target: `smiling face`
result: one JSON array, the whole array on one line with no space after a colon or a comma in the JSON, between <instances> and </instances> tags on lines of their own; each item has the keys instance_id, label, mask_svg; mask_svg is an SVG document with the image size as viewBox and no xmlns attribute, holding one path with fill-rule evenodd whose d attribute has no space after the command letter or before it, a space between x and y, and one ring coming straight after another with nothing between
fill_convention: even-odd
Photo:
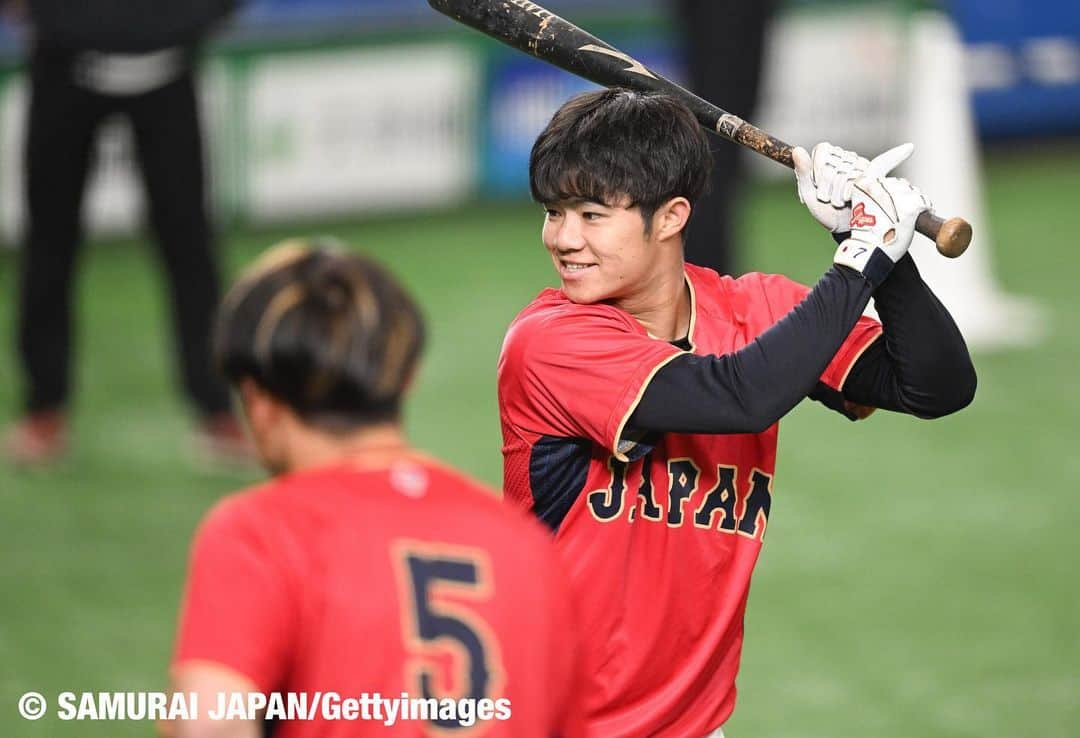
<instances>
[{"instance_id":1,"label":"smiling face","mask_svg":"<svg viewBox=\"0 0 1080 738\"><path fill-rule=\"evenodd\" d=\"M529 156L530 194L547 210L543 237L568 298L577 303L608 302L642 320L666 312L683 294L682 232L694 201L703 193L713 164L708 139L693 115L683 104L667 96L614 89L587 92L570 99L558 110L536 140Z\"/></svg>"},{"instance_id":2,"label":"smiling face","mask_svg":"<svg viewBox=\"0 0 1080 738\"><path fill-rule=\"evenodd\" d=\"M606 301L615 302L630 297L646 288L659 262L661 252L647 228L639 208L616 205L609 206L586 201L547 203L542 236L543 242L561 279L563 291L572 302L585 304Z\"/></svg>"}]
</instances>

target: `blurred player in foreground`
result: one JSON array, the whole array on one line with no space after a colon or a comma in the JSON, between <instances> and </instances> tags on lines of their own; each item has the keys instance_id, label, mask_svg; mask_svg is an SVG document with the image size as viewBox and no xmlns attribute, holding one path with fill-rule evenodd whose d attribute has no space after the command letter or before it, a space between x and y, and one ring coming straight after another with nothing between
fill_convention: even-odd
<instances>
[{"instance_id":1,"label":"blurred player in foreground","mask_svg":"<svg viewBox=\"0 0 1080 738\"><path fill-rule=\"evenodd\" d=\"M208 714L222 692L321 693L356 699L364 693L398 701L398 708L380 706L382 719L285 721L275 724L276 738L386 735L417 736L484 722L487 736L573 735L574 701L580 693L568 600L546 531L519 511L508 510L489 489L410 447L400 425L401 404L423 344L423 323L416 305L386 271L360 256L290 241L268 253L232 288L222 307L215 348L220 367L238 391L260 459L275 479L219 503L204 519L195 538L172 670L174 690L201 694L202 720L169 723L169 736L259 736L263 726L254 721L214 722ZM393 725L385 722L392 708L399 710Z\"/></svg>"},{"instance_id":2,"label":"blurred player in foreground","mask_svg":"<svg viewBox=\"0 0 1080 738\"><path fill-rule=\"evenodd\" d=\"M733 711L750 575L762 544L772 500L778 420L807 396L854 420L876 407L929 418L953 413L972 401L976 378L965 344L950 316L921 280L908 252L916 216L930 204L909 183L883 176L912 152L909 145L885 153L872 163L827 143L796 154L799 197L840 242L832 265L812 290L781 276L750 273L737 280L683 262L683 230L709 175L708 139L688 109L670 98L606 89L578 96L562 106L534 144L530 164L531 193L546 208L542 237L563 287L544 291L516 317L508 331L498 367L506 497L531 511L554 531L572 581L593 684L587 690L589 736L715 736ZM883 323L861 316L872 295Z\"/></svg>"}]
</instances>

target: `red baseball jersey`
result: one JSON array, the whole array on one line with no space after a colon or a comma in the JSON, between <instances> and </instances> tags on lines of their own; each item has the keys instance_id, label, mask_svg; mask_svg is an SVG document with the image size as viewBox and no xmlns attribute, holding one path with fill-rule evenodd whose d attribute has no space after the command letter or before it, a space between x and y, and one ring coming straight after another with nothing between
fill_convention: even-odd
<instances>
[{"instance_id":1,"label":"red baseball jersey","mask_svg":"<svg viewBox=\"0 0 1080 738\"><path fill-rule=\"evenodd\" d=\"M261 692L321 694L336 693L335 701L379 693L383 698L509 700L509 721L485 720L464 731L441 711L430 720L366 721L324 720L279 722L276 738L453 735L548 738L579 733L581 688L575 630L569 612L570 599L549 534L526 514L506 508L492 491L431 459L411 452L373 464L350 463L284 476L220 502L204 519L194 541L173 666L193 661L211 661L249 678Z\"/></svg>"},{"instance_id":2,"label":"red baseball jersey","mask_svg":"<svg viewBox=\"0 0 1080 738\"><path fill-rule=\"evenodd\" d=\"M553 530L572 581L589 674L588 735L608 738L623 736L700 737L725 722L734 708L745 608L751 575L761 546L772 500L778 426L760 433L720 435L662 434L629 442L622 438L624 427L652 376L683 349L651 337L633 317L609 305L573 305L560 291L548 289L523 310L508 329L499 364L499 398L503 439L505 497L532 511ZM738 350L780 319L805 296L809 289L782 276L754 273L735 279L689 265L685 268L693 305L688 339L694 353L720 355ZM820 379L837 391L858 355L881 333L879 323L862 317Z\"/></svg>"}]
</instances>

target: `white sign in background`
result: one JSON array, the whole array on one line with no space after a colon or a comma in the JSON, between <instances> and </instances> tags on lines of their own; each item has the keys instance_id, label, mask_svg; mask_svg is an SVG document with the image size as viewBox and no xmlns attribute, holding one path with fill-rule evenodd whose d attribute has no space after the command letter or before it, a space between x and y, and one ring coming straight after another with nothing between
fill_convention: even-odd
<instances>
[{"instance_id":1,"label":"white sign in background","mask_svg":"<svg viewBox=\"0 0 1080 738\"><path fill-rule=\"evenodd\" d=\"M266 220L452 202L471 192L476 178L475 121L480 85L480 62L474 52L459 45L425 44L266 57L253 63L248 82L248 107L250 142L248 165L248 210L253 220Z\"/></svg>"},{"instance_id":2,"label":"white sign in background","mask_svg":"<svg viewBox=\"0 0 1080 738\"><path fill-rule=\"evenodd\" d=\"M475 125L481 85L480 59L471 49L448 43L273 54L252 60L246 77L218 59L206 65L202 72L201 99L213 201L227 214L242 214L258 222L446 204L462 199L472 192L477 176ZM83 209L86 230L94 234L136 232L144 223L142 187L128 123L118 116L101 127ZM23 219L23 179L22 152L28 91L22 76L12 75L0 99L0 236L7 245L18 245Z\"/></svg>"},{"instance_id":3,"label":"white sign in background","mask_svg":"<svg viewBox=\"0 0 1080 738\"><path fill-rule=\"evenodd\" d=\"M768 40L759 112L751 122L783 140L808 147L823 140L870 155L893 146L904 123L907 89L905 59L904 17L887 9L863 8L856 12L789 13L774 22ZM774 177L790 177L791 172L764 157L746 153L756 173Z\"/></svg>"}]
</instances>

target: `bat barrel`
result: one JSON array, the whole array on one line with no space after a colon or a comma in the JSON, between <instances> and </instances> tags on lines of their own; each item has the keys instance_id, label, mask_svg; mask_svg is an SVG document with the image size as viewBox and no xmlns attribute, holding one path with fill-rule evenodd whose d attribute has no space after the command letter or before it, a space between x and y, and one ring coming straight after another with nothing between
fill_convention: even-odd
<instances>
[{"instance_id":1,"label":"bat barrel","mask_svg":"<svg viewBox=\"0 0 1080 738\"><path fill-rule=\"evenodd\" d=\"M544 8L527 0L427 0L432 8L499 41L572 73L606 87L621 87L642 91L660 92L681 100L707 129L719 132L718 125L725 111L646 67L635 59Z\"/></svg>"},{"instance_id":2,"label":"bat barrel","mask_svg":"<svg viewBox=\"0 0 1080 738\"><path fill-rule=\"evenodd\" d=\"M428 0L430 6L441 13L517 49L600 85L665 93L683 102L705 128L791 168L794 164L791 155L792 146L712 104L649 69L633 58L529 0ZM961 218L945 220L925 211L917 220L916 227L919 232L934 240L940 253L952 259L962 254L971 241L972 227Z\"/></svg>"}]
</instances>

